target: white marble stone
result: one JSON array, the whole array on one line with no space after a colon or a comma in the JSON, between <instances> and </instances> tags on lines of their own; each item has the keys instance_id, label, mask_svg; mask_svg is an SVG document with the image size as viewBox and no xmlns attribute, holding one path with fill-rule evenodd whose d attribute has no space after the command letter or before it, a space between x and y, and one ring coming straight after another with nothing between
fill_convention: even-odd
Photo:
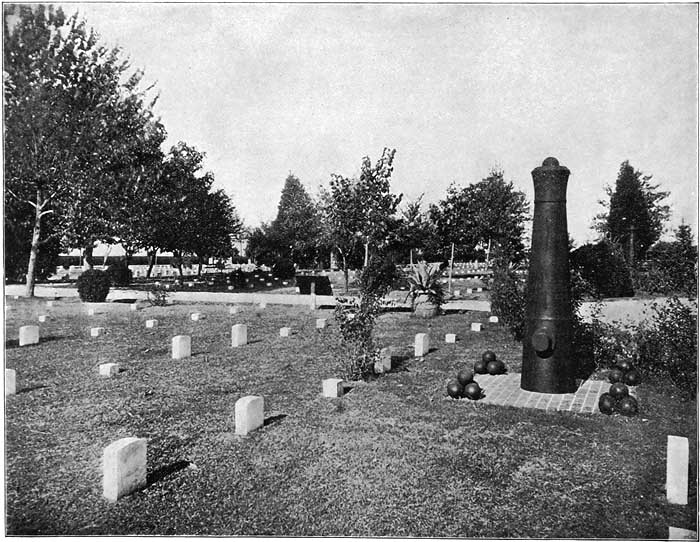
<instances>
[{"instance_id":1,"label":"white marble stone","mask_svg":"<svg viewBox=\"0 0 700 542\"><path fill-rule=\"evenodd\" d=\"M99 374L102 376L110 377L115 375L119 373L119 363L105 363L99 365Z\"/></svg>"},{"instance_id":2,"label":"white marble stone","mask_svg":"<svg viewBox=\"0 0 700 542\"><path fill-rule=\"evenodd\" d=\"M87 311L88 316L94 316L95 314L95 309L93 308L88 308Z\"/></svg>"},{"instance_id":3,"label":"white marble stone","mask_svg":"<svg viewBox=\"0 0 700 542\"><path fill-rule=\"evenodd\" d=\"M473 293L473 289L471 288L467 288L466 292L467 294L471 294Z\"/></svg>"},{"instance_id":4,"label":"white marble stone","mask_svg":"<svg viewBox=\"0 0 700 542\"><path fill-rule=\"evenodd\" d=\"M414 352L414 356L418 358L426 355L429 351L429 335L426 333L420 333L415 335Z\"/></svg>"},{"instance_id":5,"label":"white marble stone","mask_svg":"<svg viewBox=\"0 0 700 542\"><path fill-rule=\"evenodd\" d=\"M323 318L320 318L316 319L316 329L323 329L326 327L327 323L327 319Z\"/></svg>"},{"instance_id":6,"label":"white marble stone","mask_svg":"<svg viewBox=\"0 0 700 542\"><path fill-rule=\"evenodd\" d=\"M336 397L340 397L343 393L342 380L335 378L328 379L323 379L322 384L323 396L331 398Z\"/></svg>"},{"instance_id":7,"label":"white marble stone","mask_svg":"<svg viewBox=\"0 0 700 542\"><path fill-rule=\"evenodd\" d=\"M445 342L448 343L456 343L456 334L446 334L445 337Z\"/></svg>"},{"instance_id":8,"label":"white marble stone","mask_svg":"<svg viewBox=\"0 0 700 542\"><path fill-rule=\"evenodd\" d=\"M90 329L90 333L91 337L98 337L104 334L106 328L102 327L94 327Z\"/></svg>"},{"instance_id":9,"label":"white marble stone","mask_svg":"<svg viewBox=\"0 0 700 542\"><path fill-rule=\"evenodd\" d=\"M179 335L172 338L172 359L179 359L186 358L191 356L191 337L187 335Z\"/></svg>"},{"instance_id":10,"label":"white marble stone","mask_svg":"<svg viewBox=\"0 0 700 542\"><path fill-rule=\"evenodd\" d=\"M13 369L5 369L5 395L11 395L16 394L16 371Z\"/></svg>"},{"instance_id":11,"label":"white marble stone","mask_svg":"<svg viewBox=\"0 0 700 542\"><path fill-rule=\"evenodd\" d=\"M237 347L242 346L247 344L247 324L237 324L232 327L231 331L232 343L232 347Z\"/></svg>"},{"instance_id":12,"label":"white marble stone","mask_svg":"<svg viewBox=\"0 0 700 542\"><path fill-rule=\"evenodd\" d=\"M492 323L499 323L499 319L498 316L490 316L489 318L489 322Z\"/></svg>"},{"instance_id":13,"label":"white marble stone","mask_svg":"<svg viewBox=\"0 0 700 542\"><path fill-rule=\"evenodd\" d=\"M235 433L239 435L246 435L264 425L264 400L262 396L244 396L235 402Z\"/></svg>"},{"instance_id":14,"label":"white marble stone","mask_svg":"<svg viewBox=\"0 0 700 542\"><path fill-rule=\"evenodd\" d=\"M203 320L205 319L205 315L202 313L197 312L191 314L190 317L192 321L198 321Z\"/></svg>"},{"instance_id":15,"label":"white marble stone","mask_svg":"<svg viewBox=\"0 0 700 542\"><path fill-rule=\"evenodd\" d=\"M146 486L147 460L147 442L145 438L127 437L114 442L105 448L103 454L103 495L108 501L115 502L120 498Z\"/></svg>"},{"instance_id":16,"label":"white marble stone","mask_svg":"<svg viewBox=\"0 0 700 542\"><path fill-rule=\"evenodd\" d=\"M19 346L30 345L39 343L39 326L33 325L28 325L20 327L19 332Z\"/></svg>"},{"instance_id":17,"label":"white marble stone","mask_svg":"<svg viewBox=\"0 0 700 542\"><path fill-rule=\"evenodd\" d=\"M480 323L471 323L471 331L478 332L480 332L482 329L482 324Z\"/></svg>"},{"instance_id":18,"label":"white marble stone","mask_svg":"<svg viewBox=\"0 0 700 542\"><path fill-rule=\"evenodd\" d=\"M134 303L130 304L130 310L133 311L137 311L138 309L138 305L137 303Z\"/></svg>"},{"instance_id":19,"label":"white marble stone","mask_svg":"<svg viewBox=\"0 0 700 542\"><path fill-rule=\"evenodd\" d=\"M479 293L483 292L483 288L479 287L477 289L476 287L476 292Z\"/></svg>"},{"instance_id":20,"label":"white marble stone","mask_svg":"<svg viewBox=\"0 0 700 542\"><path fill-rule=\"evenodd\" d=\"M154 328L158 327L158 320L154 319L148 319L150 320L146 320L145 324L146 328Z\"/></svg>"},{"instance_id":21,"label":"white marble stone","mask_svg":"<svg viewBox=\"0 0 700 542\"><path fill-rule=\"evenodd\" d=\"M374 369L375 373L380 374L390 371L392 367L392 351L391 347L385 347L380 350L379 359L375 362Z\"/></svg>"},{"instance_id":22,"label":"white marble stone","mask_svg":"<svg viewBox=\"0 0 700 542\"><path fill-rule=\"evenodd\" d=\"M280 330L280 337L289 337L291 334L291 328L289 327L282 327Z\"/></svg>"},{"instance_id":23,"label":"white marble stone","mask_svg":"<svg viewBox=\"0 0 700 542\"><path fill-rule=\"evenodd\" d=\"M265 309L267 305L265 302L260 302L259 304L259 308L261 309Z\"/></svg>"},{"instance_id":24,"label":"white marble stone","mask_svg":"<svg viewBox=\"0 0 700 542\"><path fill-rule=\"evenodd\" d=\"M38 321L41 323L45 323L48 319L48 316L46 315L39 315L38 317Z\"/></svg>"},{"instance_id":25,"label":"white marble stone","mask_svg":"<svg viewBox=\"0 0 700 542\"><path fill-rule=\"evenodd\" d=\"M698 540L698 536L696 531L669 526L669 535L668 540Z\"/></svg>"},{"instance_id":26,"label":"white marble stone","mask_svg":"<svg viewBox=\"0 0 700 542\"><path fill-rule=\"evenodd\" d=\"M47 307L53 307L54 305L54 301L52 300L48 300L46 303Z\"/></svg>"},{"instance_id":27,"label":"white marble stone","mask_svg":"<svg viewBox=\"0 0 700 542\"><path fill-rule=\"evenodd\" d=\"M689 440L685 437L675 436L669 435L667 441L666 489L668 502L673 504L688 505L688 478L689 456Z\"/></svg>"},{"instance_id":28,"label":"white marble stone","mask_svg":"<svg viewBox=\"0 0 700 542\"><path fill-rule=\"evenodd\" d=\"M233 306L229 308L229 314L236 314L239 312L239 308L237 306Z\"/></svg>"},{"instance_id":29,"label":"white marble stone","mask_svg":"<svg viewBox=\"0 0 700 542\"><path fill-rule=\"evenodd\" d=\"M455 297L459 297L461 295L461 291L459 290L454 290L453 292L453 296Z\"/></svg>"}]
</instances>

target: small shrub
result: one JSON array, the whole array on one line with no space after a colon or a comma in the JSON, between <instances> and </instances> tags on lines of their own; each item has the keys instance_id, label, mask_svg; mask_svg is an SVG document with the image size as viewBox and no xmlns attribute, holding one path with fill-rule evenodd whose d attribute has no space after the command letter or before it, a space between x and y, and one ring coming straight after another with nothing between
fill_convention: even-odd
<instances>
[{"instance_id":1,"label":"small shrub","mask_svg":"<svg viewBox=\"0 0 700 542\"><path fill-rule=\"evenodd\" d=\"M671 297L664 303L654 303L651 308L650 320L639 326L636 336L637 348L637 357L636 364L646 377L656 377L670 380L687 400L694 398L697 392L697 301L685 305L677 297Z\"/></svg>"},{"instance_id":2,"label":"small shrub","mask_svg":"<svg viewBox=\"0 0 700 542\"><path fill-rule=\"evenodd\" d=\"M603 240L595 244L585 244L570 253L571 268L577 271L590 286L593 293L599 297L622 297L633 296L634 292L629 268L621 250L619 246L607 240Z\"/></svg>"},{"instance_id":3,"label":"small shrub","mask_svg":"<svg viewBox=\"0 0 700 542\"><path fill-rule=\"evenodd\" d=\"M149 303L153 306L163 306L167 305L167 301L170 293L172 290L166 288L164 284L160 283L154 283L148 286L147 293L147 298Z\"/></svg>"},{"instance_id":4,"label":"small shrub","mask_svg":"<svg viewBox=\"0 0 700 542\"><path fill-rule=\"evenodd\" d=\"M522 340L525 332L526 286L526 280L518 275L517 269L512 266L494 268L490 290L491 309L507 327L515 340Z\"/></svg>"},{"instance_id":5,"label":"small shrub","mask_svg":"<svg viewBox=\"0 0 700 542\"><path fill-rule=\"evenodd\" d=\"M401 278L400 272L395 264L392 260L373 258L369 263L362 271L360 277L360 289L362 293L373 294L383 296L391 289L393 284Z\"/></svg>"},{"instance_id":6,"label":"small shrub","mask_svg":"<svg viewBox=\"0 0 700 542\"><path fill-rule=\"evenodd\" d=\"M88 269L79 276L77 282L77 287L80 299L84 302L104 302L109 292L111 281L109 276L106 272L96 269Z\"/></svg>"},{"instance_id":7,"label":"small shrub","mask_svg":"<svg viewBox=\"0 0 700 542\"><path fill-rule=\"evenodd\" d=\"M281 258L276 261L272 267L272 271L275 277L285 280L294 278L296 271L295 264L290 260L285 258Z\"/></svg>"},{"instance_id":8,"label":"small shrub","mask_svg":"<svg viewBox=\"0 0 700 542\"><path fill-rule=\"evenodd\" d=\"M374 345L373 332L375 321L380 311L380 300L379 296L369 294L360 296L359 302L353 299L340 298L334 312L334 316L340 331L341 344L336 355L341 365L342 378L350 380L365 379L374 372L374 366L379 357L379 349Z\"/></svg>"},{"instance_id":9,"label":"small shrub","mask_svg":"<svg viewBox=\"0 0 700 542\"><path fill-rule=\"evenodd\" d=\"M430 264L422 261L412 267L411 272L407 278L409 286L409 296L415 301L418 296L427 296L428 301L439 308L445 302L445 296L443 284L441 282L442 270L440 264Z\"/></svg>"},{"instance_id":10,"label":"small shrub","mask_svg":"<svg viewBox=\"0 0 700 542\"><path fill-rule=\"evenodd\" d=\"M127 286L132 283L133 273L124 263L120 262L118 263L114 263L109 266L106 271L110 279L113 286Z\"/></svg>"}]
</instances>

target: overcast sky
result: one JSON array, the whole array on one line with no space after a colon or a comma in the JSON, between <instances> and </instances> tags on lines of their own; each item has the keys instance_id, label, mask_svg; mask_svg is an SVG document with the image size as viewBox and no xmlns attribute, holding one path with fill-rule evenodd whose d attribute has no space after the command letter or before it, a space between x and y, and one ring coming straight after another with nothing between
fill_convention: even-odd
<instances>
[{"instance_id":1,"label":"overcast sky","mask_svg":"<svg viewBox=\"0 0 700 542\"><path fill-rule=\"evenodd\" d=\"M172 4L62 4L68 13L78 10L108 45L118 45L161 91L157 110L169 134L168 146L182 140L207 153L206 168L214 173L217 185L226 189L249 227L274 218L285 177L293 171L312 194L334 174L355 175L365 154L378 160L384 146L397 149L392 189L411 199L424 193L426 203L441 199L451 181L464 185L484 178L495 164L532 200L531 170L551 154L572 171L568 192L569 232L579 244L595 237L589 228L607 184L614 184L621 162L626 159L670 192L673 228L684 218L697 234L698 136L698 5L592 5Z\"/></svg>"}]
</instances>

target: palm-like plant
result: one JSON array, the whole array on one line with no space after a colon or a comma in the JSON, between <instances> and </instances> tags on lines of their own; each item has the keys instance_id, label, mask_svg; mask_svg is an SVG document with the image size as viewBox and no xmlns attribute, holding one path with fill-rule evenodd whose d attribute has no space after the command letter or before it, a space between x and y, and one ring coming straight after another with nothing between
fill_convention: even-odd
<instances>
[{"instance_id":1,"label":"palm-like plant","mask_svg":"<svg viewBox=\"0 0 700 542\"><path fill-rule=\"evenodd\" d=\"M436 263L431 264L421 261L416 265L412 266L411 273L407 278L409 285L409 297L411 297L414 305L414 312L421 305L429 305L433 307L429 310L435 315L438 309L444 302L445 295L443 286L440 281L441 273L440 265Z\"/></svg>"}]
</instances>

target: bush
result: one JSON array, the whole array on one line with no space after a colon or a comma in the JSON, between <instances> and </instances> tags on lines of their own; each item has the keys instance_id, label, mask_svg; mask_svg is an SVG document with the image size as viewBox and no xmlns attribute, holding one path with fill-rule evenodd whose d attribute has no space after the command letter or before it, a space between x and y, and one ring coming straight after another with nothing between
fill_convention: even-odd
<instances>
[{"instance_id":1,"label":"bush","mask_svg":"<svg viewBox=\"0 0 700 542\"><path fill-rule=\"evenodd\" d=\"M133 276L132 271L122 262L109 265L106 272L110 278L112 286L128 286L132 282Z\"/></svg>"},{"instance_id":2,"label":"bush","mask_svg":"<svg viewBox=\"0 0 700 542\"><path fill-rule=\"evenodd\" d=\"M675 297L671 297L664 303L654 303L651 308L650 319L640 326L636 334L637 352L636 364L646 377L654 377L667 379L674 384L685 398L690 399L695 398L697 391L697 301L692 302L688 306Z\"/></svg>"},{"instance_id":3,"label":"bush","mask_svg":"<svg viewBox=\"0 0 700 542\"><path fill-rule=\"evenodd\" d=\"M383 296L391 289L393 284L402 277L393 260L373 258L369 263L362 271L360 277L360 288L361 292Z\"/></svg>"},{"instance_id":4,"label":"bush","mask_svg":"<svg viewBox=\"0 0 700 542\"><path fill-rule=\"evenodd\" d=\"M290 259L281 258L276 261L272 267L272 271L275 276L283 280L291 279L294 278L296 271L294 263Z\"/></svg>"},{"instance_id":5,"label":"bush","mask_svg":"<svg viewBox=\"0 0 700 542\"><path fill-rule=\"evenodd\" d=\"M379 350L374 346L373 333L375 321L380 311L380 297L373 295L361 295L359 300L340 298L333 314L339 327L341 338L341 344L337 351L336 355L341 365L341 376L345 379L350 380L365 379L374 372L374 366L379 357Z\"/></svg>"},{"instance_id":6,"label":"bush","mask_svg":"<svg viewBox=\"0 0 700 542\"><path fill-rule=\"evenodd\" d=\"M577 271L590 286L590 292L598 297L622 297L633 296L634 292L629 268L620 247L607 240L603 240L595 244L586 244L571 252L570 259L572 270Z\"/></svg>"},{"instance_id":7,"label":"bush","mask_svg":"<svg viewBox=\"0 0 700 542\"><path fill-rule=\"evenodd\" d=\"M80 299L85 302L104 302L109 292L111 281L109 275L103 271L95 269L90 269L83 272L78 278L77 283L77 287Z\"/></svg>"},{"instance_id":8,"label":"bush","mask_svg":"<svg viewBox=\"0 0 700 542\"><path fill-rule=\"evenodd\" d=\"M153 306L163 306L167 305L167 301L169 296L170 291L164 284L160 283L154 283L149 286L147 292L147 298L149 303Z\"/></svg>"},{"instance_id":9,"label":"bush","mask_svg":"<svg viewBox=\"0 0 700 542\"><path fill-rule=\"evenodd\" d=\"M490 290L491 309L508 328L515 340L522 340L525 332L526 286L526 280L518 274L518 270L512 266L494 268Z\"/></svg>"}]
</instances>

